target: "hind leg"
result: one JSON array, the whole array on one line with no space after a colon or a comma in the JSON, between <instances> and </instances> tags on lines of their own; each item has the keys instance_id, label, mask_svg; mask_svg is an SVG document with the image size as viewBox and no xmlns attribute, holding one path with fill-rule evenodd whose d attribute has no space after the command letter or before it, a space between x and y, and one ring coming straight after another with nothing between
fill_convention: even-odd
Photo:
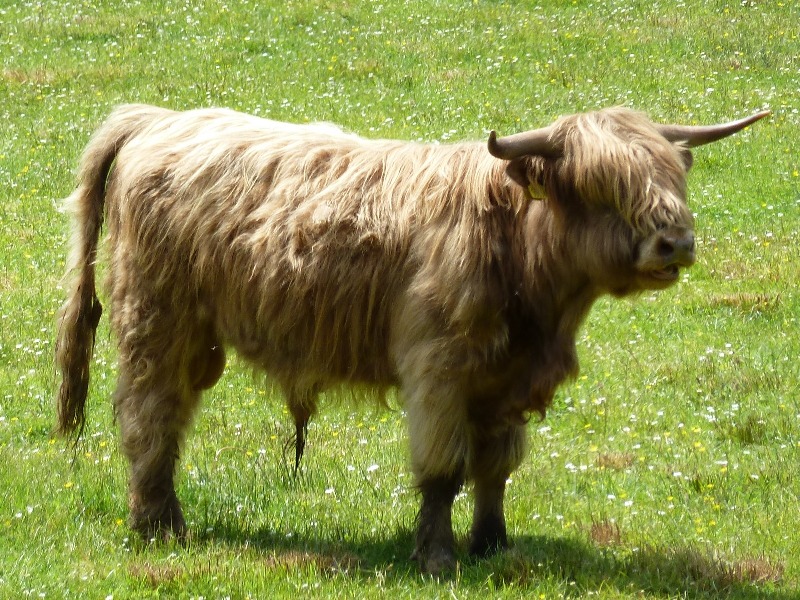
<instances>
[{"instance_id":1,"label":"hind leg","mask_svg":"<svg viewBox=\"0 0 800 600\"><path fill-rule=\"evenodd\" d=\"M115 396L115 407L122 434L122 449L130 464L129 495L130 525L145 538L176 536L181 539L185 533L185 521L175 492L174 473L185 428L190 418L190 411L197 397L189 395L164 382L159 385L144 386L141 382L134 382L127 373L122 372Z\"/></svg>"},{"instance_id":2,"label":"hind leg","mask_svg":"<svg viewBox=\"0 0 800 600\"><path fill-rule=\"evenodd\" d=\"M118 323L121 334L120 346L119 379L115 395L115 413L121 429L122 449L130 464L129 501L131 527L147 539L154 538L184 537L186 530L185 521L176 495L174 479L176 463L185 434L199 399L199 388L207 385L221 370L213 352L208 356L210 347L205 336L195 333L204 329L188 327L149 304L146 318ZM200 377L197 370L198 359L204 366Z\"/></svg>"}]
</instances>

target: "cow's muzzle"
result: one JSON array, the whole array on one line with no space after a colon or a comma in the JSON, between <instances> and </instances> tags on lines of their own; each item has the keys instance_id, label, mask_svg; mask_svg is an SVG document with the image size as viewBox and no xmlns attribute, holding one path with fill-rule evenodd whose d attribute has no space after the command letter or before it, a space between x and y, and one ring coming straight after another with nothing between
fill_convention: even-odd
<instances>
[{"instance_id":1,"label":"cow's muzzle","mask_svg":"<svg viewBox=\"0 0 800 600\"><path fill-rule=\"evenodd\" d=\"M680 268L687 268L693 265L695 261L695 238L693 230L689 228L676 226L670 226L656 232L641 243L636 268L646 287L658 288L665 287L678 279Z\"/></svg>"}]
</instances>

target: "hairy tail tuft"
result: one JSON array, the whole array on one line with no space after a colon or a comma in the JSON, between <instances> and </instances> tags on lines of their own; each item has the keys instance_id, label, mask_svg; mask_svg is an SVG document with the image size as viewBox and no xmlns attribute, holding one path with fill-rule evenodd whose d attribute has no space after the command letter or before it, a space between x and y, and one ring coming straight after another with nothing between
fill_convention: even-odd
<instances>
[{"instance_id":1,"label":"hairy tail tuft","mask_svg":"<svg viewBox=\"0 0 800 600\"><path fill-rule=\"evenodd\" d=\"M88 392L90 363L94 347L96 331L102 311L96 292L95 269L99 239L103 220L107 179L119 151L129 139L146 128L163 109L141 105L127 105L117 109L100 128L89 143L81 159L77 188L65 201L65 208L72 214L72 231L65 278L67 298L57 315L56 366L62 378L57 397L57 432L64 435L76 433L79 438L85 425L85 406Z\"/></svg>"}]
</instances>

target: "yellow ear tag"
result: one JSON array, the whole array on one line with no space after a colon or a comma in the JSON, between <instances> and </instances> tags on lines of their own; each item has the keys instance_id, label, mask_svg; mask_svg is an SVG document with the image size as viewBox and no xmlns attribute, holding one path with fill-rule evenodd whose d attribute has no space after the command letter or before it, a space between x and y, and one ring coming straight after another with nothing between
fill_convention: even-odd
<instances>
[{"instance_id":1,"label":"yellow ear tag","mask_svg":"<svg viewBox=\"0 0 800 600\"><path fill-rule=\"evenodd\" d=\"M537 201L541 201L546 198L546 194L544 188L537 183L531 181L527 189L531 199Z\"/></svg>"}]
</instances>

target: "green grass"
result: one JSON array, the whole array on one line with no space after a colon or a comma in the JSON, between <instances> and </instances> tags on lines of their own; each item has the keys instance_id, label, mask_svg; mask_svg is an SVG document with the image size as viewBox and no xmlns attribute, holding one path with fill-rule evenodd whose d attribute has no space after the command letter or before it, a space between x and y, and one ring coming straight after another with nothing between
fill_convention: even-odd
<instances>
[{"instance_id":1,"label":"green grass","mask_svg":"<svg viewBox=\"0 0 800 600\"><path fill-rule=\"evenodd\" d=\"M108 3L0 0L0 490L0 597L392 597L796 598L800 579L800 373L798 369L800 285L800 9L794 1L661 1L411 2L191 2L136 0ZM194 538L187 548L136 544L126 525L126 468L119 451L109 400L115 378L114 344L104 319L95 356L88 431L75 451L50 435L54 423L52 351L67 227L56 200L70 193L80 150L113 105L142 101L182 109L216 104L287 121L333 121L365 136L428 140L483 139L491 128L505 134L546 124L560 114L622 103L646 111L656 120L706 124L769 108L774 117L733 138L696 151L689 198L697 217L699 262L674 289L635 300L599 302L580 333L580 379L561 389L546 421L531 424L531 453L508 487L507 512L514 548L487 561L469 561L463 543L472 504L467 493L457 498L454 519L460 538L460 570L439 582L419 575L409 560L418 499L410 483L402 413L329 398L311 430L303 475L293 479L283 447L292 429L277 394L235 359L205 402L180 463L179 491Z\"/></svg>"}]
</instances>

